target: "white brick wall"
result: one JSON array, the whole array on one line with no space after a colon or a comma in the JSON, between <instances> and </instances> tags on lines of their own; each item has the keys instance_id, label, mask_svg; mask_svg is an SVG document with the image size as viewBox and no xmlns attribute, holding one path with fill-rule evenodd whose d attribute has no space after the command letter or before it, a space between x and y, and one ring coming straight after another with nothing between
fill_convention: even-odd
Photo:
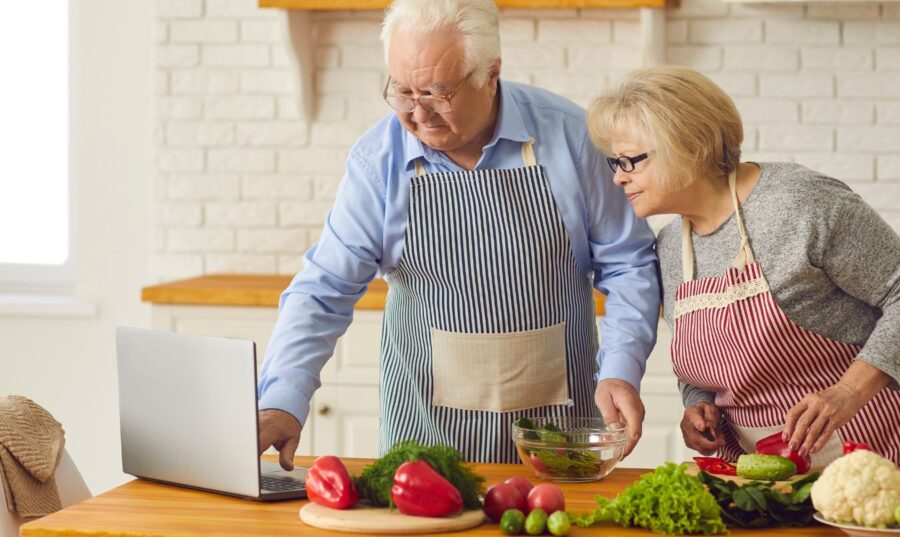
<instances>
[{"instance_id":1,"label":"white brick wall","mask_svg":"<svg viewBox=\"0 0 900 537\"><path fill-rule=\"evenodd\" d=\"M153 273L160 280L212 272L295 272L303 252L316 240L338 187L349 145L388 110L379 97L385 74L379 39L380 12L324 12L314 15L314 38L317 75L315 119L300 118L293 92L294 76L283 40L281 12L256 8L256 0L157 0L158 142ZM692 66L707 74L733 96L746 124L745 157L750 160L791 160L844 179L900 231L900 6L871 4L728 4L718 0L682 0L682 7L667 11L667 61ZM502 12L501 31L504 49L504 78L545 86L586 106L596 94L627 71L640 66L640 23L635 10L515 10Z\"/></svg>"}]
</instances>

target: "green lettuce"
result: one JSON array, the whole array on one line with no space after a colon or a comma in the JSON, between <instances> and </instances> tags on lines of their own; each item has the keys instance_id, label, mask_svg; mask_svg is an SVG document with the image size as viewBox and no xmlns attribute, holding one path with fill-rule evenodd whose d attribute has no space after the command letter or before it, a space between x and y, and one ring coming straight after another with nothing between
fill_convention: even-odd
<instances>
[{"instance_id":1,"label":"green lettuce","mask_svg":"<svg viewBox=\"0 0 900 537\"><path fill-rule=\"evenodd\" d=\"M686 534L724 534L728 532L715 499L696 478L686 475L684 465L667 463L652 472L644 474L612 500L599 496L595 497L599 505L594 511L580 515L569 513L572 524L584 528L600 522L614 522L624 527L643 527L657 533L681 535Z\"/></svg>"}]
</instances>

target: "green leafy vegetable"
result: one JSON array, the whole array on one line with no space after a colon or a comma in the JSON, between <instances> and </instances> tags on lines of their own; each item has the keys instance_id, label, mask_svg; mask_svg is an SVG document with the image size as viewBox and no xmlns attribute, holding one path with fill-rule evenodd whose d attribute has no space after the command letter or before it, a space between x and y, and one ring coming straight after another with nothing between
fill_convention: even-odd
<instances>
[{"instance_id":1,"label":"green leafy vegetable","mask_svg":"<svg viewBox=\"0 0 900 537\"><path fill-rule=\"evenodd\" d=\"M534 450L531 454L542 461L548 470L556 476L585 477L593 476L599 473L601 469L601 463L597 456L591 452L587 451L579 452L573 452L561 455L550 450Z\"/></svg>"},{"instance_id":2,"label":"green leafy vegetable","mask_svg":"<svg viewBox=\"0 0 900 537\"><path fill-rule=\"evenodd\" d=\"M568 513L572 524L583 528L601 522L611 521L625 527L642 527L658 533L673 534L722 534L728 532L715 499L696 478L686 475L684 465L667 463L650 473L643 474L640 479L625 489L613 501L601 496L595 497L600 506L592 512L581 515Z\"/></svg>"},{"instance_id":3,"label":"green leafy vegetable","mask_svg":"<svg viewBox=\"0 0 900 537\"><path fill-rule=\"evenodd\" d=\"M809 524L815 511L810 498L810 492L813 484L820 476L816 472L791 483L791 492L784 492L775 487L773 482L752 481L741 486L732 481L722 479L701 471L697 478L706 485L719 506L726 524L733 527L758 528L774 526L805 526Z\"/></svg>"},{"instance_id":4,"label":"green leafy vegetable","mask_svg":"<svg viewBox=\"0 0 900 537\"><path fill-rule=\"evenodd\" d=\"M484 478L476 473L465 463L462 453L453 447L445 445L424 446L413 441L404 441L394 445L388 453L374 463L363 468L361 475L354 478L362 500L374 506L383 507L393 507L391 499L391 489L397 468L406 461L424 460L458 489L462 497L465 509L481 509L479 497L483 492Z\"/></svg>"},{"instance_id":5,"label":"green leafy vegetable","mask_svg":"<svg viewBox=\"0 0 900 537\"><path fill-rule=\"evenodd\" d=\"M528 417L519 418L517 425L524 429L529 429L523 435L525 439L535 441L539 440L550 446L557 446L564 449L542 449L530 448L526 449L528 455L539 459L550 473L556 476L564 476L578 478L595 476L601 472L602 462L596 454L590 450L588 446L571 441L570 437L561 432L558 426L552 423L548 423L542 427L537 427Z\"/></svg>"}]
</instances>

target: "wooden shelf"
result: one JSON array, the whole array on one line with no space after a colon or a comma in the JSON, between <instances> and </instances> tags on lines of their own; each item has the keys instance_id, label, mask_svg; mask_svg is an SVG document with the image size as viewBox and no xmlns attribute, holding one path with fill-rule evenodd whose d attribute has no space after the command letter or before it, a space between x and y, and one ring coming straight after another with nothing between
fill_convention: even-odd
<instances>
[{"instance_id":1,"label":"wooden shelf","mask_svg":"<svg viewBox=\"0 0 900 537\"><path fill-rule=\"evenodd\" d=\"M314 30L313 12L324 10L382 10L391 4L391 0L256 0L261 8L281 8L286 15L288 41L297 83L295 97L301 118L315 120L316 101L315 86ZM638 9L641 23L640 42L642 65L647 66L665 63L665 7L678 7L680 0L495 0L499 8L561 9L601 8Z\"/></svg>"},{"instance_id":2,"label":"wooden shelf","mask_svg":"<svg viewBox=\"0 0 900 537\"><path fill-rule=\"evenodd\" d=\"M597 8L640 8L644 7L661 8L671 5L673 0L495 0L498 8L564 9ZM260 7L291 9L320 10L379 10L384 9L391 4L390 0L258 0Z\"/></svg>"},{"instance_id":3,"label":"wooden shelf","mask_svg":"<svg viewBox=\"0 0 900 537\"><path fill-rule=\"evenodd\" d=\"M277 307L281 293L293 279L289 276L264 275L212 274L204 276L142 288L142 301L157 304L182 305ZM356 305L357 310L383 310L387 295L387 284L381 279L375 279L369 284L367 292ZM605 296L595 290L594 294L596 315L600 316L604 314Z\"/></svg>"}]
</instances>

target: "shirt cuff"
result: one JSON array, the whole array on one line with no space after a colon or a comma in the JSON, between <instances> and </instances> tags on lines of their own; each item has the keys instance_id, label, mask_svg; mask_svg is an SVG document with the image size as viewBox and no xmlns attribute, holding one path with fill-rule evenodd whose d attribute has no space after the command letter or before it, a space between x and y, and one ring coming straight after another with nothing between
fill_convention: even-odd
<instances>
[{"instance_id":1,"label":"shirt cuff","mask_svg":"<svg viewBox=\"0 0 900 537\"><path fill-rule=\"evenodd\" d=\"M269 387L259 399L258 406L259 410L276 409L286 412L294 416L301 425L301 429L306 422L310 409L309 398L297 391L287 387L274 385Z\"/></svg>"},{"instance_id":2,"label":"shirt cuff","mask_svg":"<svg viewBox=\"0 0 900 537\"><path fill-rule=\"evenodd\" d=\"M636 362L633 357L623 353L616 354L607 354L602 358L599 370L595 377L596 382L608 379L617 379L626 381L633 386L639 394L641 381L644 374L644 365Z\"/></svg>"}]
</instances>

